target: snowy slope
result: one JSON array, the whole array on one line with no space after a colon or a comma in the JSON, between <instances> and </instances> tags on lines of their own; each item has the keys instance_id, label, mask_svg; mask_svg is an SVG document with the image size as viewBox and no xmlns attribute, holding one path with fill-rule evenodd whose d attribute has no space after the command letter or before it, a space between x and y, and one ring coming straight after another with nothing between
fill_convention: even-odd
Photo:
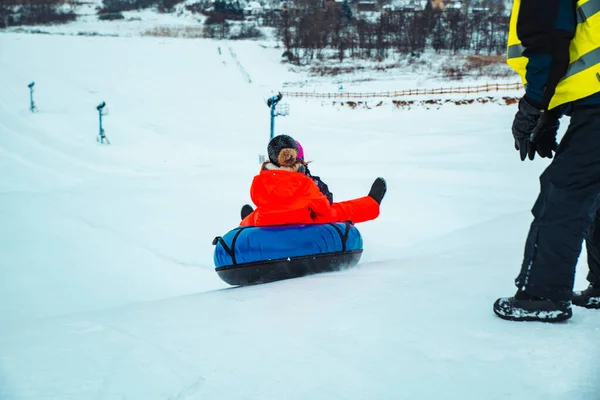
<instances>
[{"instance_id":1,"label":"snowy slope","mask_svg":"<svg viewBox=\"0 0 600 400\"><path fill-rule=\"evenodd\" d=\"M490 307L497 297L512 294L539 177L548 160L520 163L509 133L514 107L484 104L398 111L390 106L365 111L323 106L321 102L290 99L291 115L276 119L276 131L289 133L301 141L315 173L323 177L339 200L366 194L374 177L385 176L390 187L378 220L359 225L366 247L361 264L352 270L245 288L230 288L213 273L211 240L237 225L240 206L249 201L249 186L268 139L268 110L264 102L291 74L255 43L145 38L113 38L6 34L0 36L0 216L0 294L0 399L505 399L594 399L597 394L599 313L579 308L566 324L510 323L495 318ZM98 126L96 105L105 100L110 114L103 119L110 146L95 143ZM28 83L35 80L37 113L28 112ZM577 278L578 287L585 285L585 265L582 261Z\"/></svg>"},{"instance_id":2,"label":"snowy slope","mask_svg":"<svg viewBox=\"0 0 600 400\"><path fill-rule=\"evenodd\" d=\"M416 89L463 88L488 84L513 84L521 80L505 63L495 64L475 68L468 59L468 54L438 53L430 49L415 59L406 54L390 52L383 61L348 58L340 62L336 51L331 49L323 51L322 59L315 59L308 65L282 64L284 49L276 34L276 29L259 26L265 37L248 42L220 41L214 42L223 52L225 64L233 46L233 58L231 62L235 65L237 56L245 58L243 73L247 81L264 77L267 83L282 90L327 93L383 92ZM173 13L161 13L154 9L148 9L123 12L124 19L108 21L98 20L97 9L101 2L94 2L76 9L79 15L77 21L65 24L8 27L4 32L78 36L101 36L138 38L147 36L170 38L198 38L203 36L204 15L188 11L184 7L193 0L177 4ZM444 69L464 70L465 76L459 80L450 79ZM256 23L233 21L233 31L239 23L250 24ZM504 92L491 92L496 96L505 96Z\"/></svg>"}]
</instances>

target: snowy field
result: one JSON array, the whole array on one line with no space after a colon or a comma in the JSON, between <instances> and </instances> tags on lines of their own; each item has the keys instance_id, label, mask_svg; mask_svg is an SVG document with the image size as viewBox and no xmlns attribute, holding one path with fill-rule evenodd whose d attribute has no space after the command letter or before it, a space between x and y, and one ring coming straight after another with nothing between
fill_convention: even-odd
<instances>
[{"instance_id":1,"label":"snowy field","mask_svg":"<svg viewBox=\"0 0 600 400\"><path fill-rule=\"evenodd\" d=\"M361 263L354 269L245 288L231 288L214 273L212 239L238 225L240 205L250 201L249 187L269 138L269 111L263 101L296 77L279 62L279 52L256 43L140 37L88 37L0 33L0 400L82 399L258 399L457 399L578 400L599 399L600 314L575 307L573 318L564 324L512 323L498 319L491 310L495 298L512 294L541 173L549 161L520 162L509 130L516 107L487 104L404 110L388 105L370 110L328 106L322 102L288 98L291 115L276 119L276 132L290 134L302 142L313 172L322 177L339 200L365 195L375 177L385 176L389 187L379 219L359 225L365 250ZM109 111L103 125L112 145L97 144L98 114L95 107L105 100ZM39 111L30 114L28 83L35 80L34 99ZM575 281L578 288L585 287L585 252Z\"/></svg>"}]
</instances>

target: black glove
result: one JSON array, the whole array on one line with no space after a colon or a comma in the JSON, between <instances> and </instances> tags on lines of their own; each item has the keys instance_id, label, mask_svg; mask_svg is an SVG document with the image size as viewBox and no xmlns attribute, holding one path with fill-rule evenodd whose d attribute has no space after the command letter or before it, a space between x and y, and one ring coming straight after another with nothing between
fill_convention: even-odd
<instances>
[{"instance_id":1,"label":"black glove","mask_svg":"<svg viewBox=\"0 0 600 400\"><path fill-rule=\"evenodd\" d=\"M515 149L520 151L520 157L523 162L527 155L531 161L534 159L536 151L543 158L552 158L552 152L556 151L557 145L556 138L559 125L559 112L553 111L539 110L523 97L519 103L519 110L515 116L512 127L512 131L515 141Z\"/></svg>"}]
</instances>

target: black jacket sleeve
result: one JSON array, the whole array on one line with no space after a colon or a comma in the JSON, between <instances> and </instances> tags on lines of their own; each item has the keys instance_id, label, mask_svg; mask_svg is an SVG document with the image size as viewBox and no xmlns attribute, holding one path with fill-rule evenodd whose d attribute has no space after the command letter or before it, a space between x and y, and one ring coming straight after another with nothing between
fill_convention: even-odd
<instances>
[{"instance_id":1,"label":"black jacket sleeve","mask_svg":"<svg viewBox=\"0 0 600 400\"><path fill-rule=\"evenodd\" d=\"M521 0L517 24L517 34L524 48L523 55L528 58L527 69L527 83L526 96L533 105L541 110L547 108L558 84L567 71L569 64L569 45L574 36L577 21L575 12L576 4L574 0Z\"/></svg>"}]
</instances>

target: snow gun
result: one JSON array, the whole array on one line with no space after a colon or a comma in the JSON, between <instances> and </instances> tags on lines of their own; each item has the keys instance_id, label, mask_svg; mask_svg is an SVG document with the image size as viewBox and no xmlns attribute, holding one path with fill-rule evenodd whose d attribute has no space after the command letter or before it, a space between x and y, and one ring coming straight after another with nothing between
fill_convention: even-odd
<instances>
[{"instance_id":1,"label":"snow gun","mask_svg":"<svg viewBox=\"0 0 600 400\"><path fill-rule=\"evenodd\" d=\"M106 105L105 101L104 101L96 107L99 113L99 134L97 138L97 142L102 143L106 142L106 143L110 144L110 142L106 136L105 135L104 130L102 124L102 116L107 114L108 113L104 112L104 108Z\"/></svg>"},{"instance_id":2,"label":"snow gun","mask_svg":"<svg viewBox=\"0 0 600 400\"><path fill-rule=\"evenodd\" d=\"M32 82L28 84L28 88L30 89L30 111L33 112L37 110L37 108L33 100L33 93L34 89L33 88L35 84L35 82Z\"/></svg>"}]
</instances>

